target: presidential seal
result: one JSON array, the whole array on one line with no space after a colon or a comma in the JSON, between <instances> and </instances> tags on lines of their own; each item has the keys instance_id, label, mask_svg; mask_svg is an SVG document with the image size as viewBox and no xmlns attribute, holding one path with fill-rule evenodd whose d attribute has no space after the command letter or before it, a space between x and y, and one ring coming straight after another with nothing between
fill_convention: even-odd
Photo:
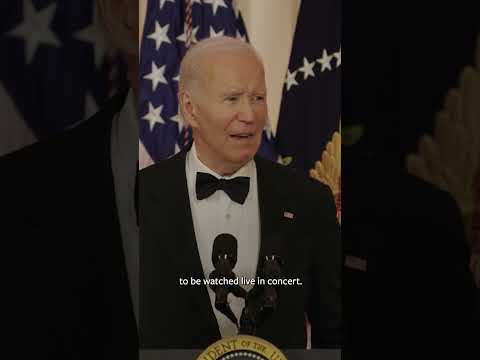
<instances>
[{"instance_id":1,"label":"presidential seal","mask_svg":"<svg viewBox=\"0 0 480 360\"><path fill-rule=\"evenodd\" d=\"M288 360L285 356L277 347L263 339L246 335L240 335L220 340L208 347L196 360Z\"/></svg>"}]
</instances>

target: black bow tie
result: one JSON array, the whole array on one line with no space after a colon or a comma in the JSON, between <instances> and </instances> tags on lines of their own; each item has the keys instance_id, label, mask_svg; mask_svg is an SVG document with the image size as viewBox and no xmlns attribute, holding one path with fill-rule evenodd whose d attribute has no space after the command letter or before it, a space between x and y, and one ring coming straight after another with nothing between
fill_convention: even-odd
<instances>
[{"instance_id":1,"label":"black bow tie","mask_svg":"<svg viewBox=\"0 0 480 360\"><path fill-rule=\"evenodd\" d=\"M236 177L232 179L219 179L209 173L197 172L196 181L196 189L197 199L200 200L207 198L218 190L223 190L230 198L232 200L240 204L244 203L249 191L250 177Z\"/></svg>"}]
</instances>

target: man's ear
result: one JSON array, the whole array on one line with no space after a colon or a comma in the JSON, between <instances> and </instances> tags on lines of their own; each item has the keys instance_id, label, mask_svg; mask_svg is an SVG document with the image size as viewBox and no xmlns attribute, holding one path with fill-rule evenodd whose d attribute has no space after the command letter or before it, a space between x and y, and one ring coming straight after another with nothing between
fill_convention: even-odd
<instances>
[{"instance_id":1,"label":"man's ear","mask_svg":"<svg viewBox=\"0 0 480 360\"><path fill-rule=\"evenodd\" d=\"M180 108L183 118L188 125L194 129L199 127L199 125L196 116L197 109L195 104L193 101L191 94L183 90L179 91L179 98Z\"/></svg>"}]
</instances>

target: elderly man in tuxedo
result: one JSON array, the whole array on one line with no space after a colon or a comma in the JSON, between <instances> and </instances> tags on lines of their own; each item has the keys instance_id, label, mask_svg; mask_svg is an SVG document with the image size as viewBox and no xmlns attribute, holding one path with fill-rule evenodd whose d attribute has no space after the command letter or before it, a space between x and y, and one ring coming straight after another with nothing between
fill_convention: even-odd
<instances>
[{"instance_id":1,"label":"elderly man in tuxedo","mask_svg":"<svg viewBox=\"0 0 480 360\"><path fill-rule=\"evenodd\" d=\"M268 117L264 68L258 53L249 45L234 38L220 37L201 41L192 47L182 61L180 72L179 100L183 117L193 130L193 142L190 147L171 158L142 170L139 177L140 260L140 312L141 346L149 348L204 348L221 338L238 334L237 326L214 307L215 293L207 286L181 286L178 278L208 278L213 266L211 258L214 239L221 233L233 234L238 242L238 260L233 270L238 277L254 278L265 256L278 254L283 260L283 278L300 278L301 285L283 286L278 289L278 304L273 314L258 325L256 334L282 348L305 348L307 344L306 320L310 321L312 347L340 347L341 291L340 283L341 261L339 230L333 197L327 187L287 168L256 156L265 124ZM230 305L238 320L241 316L244 300L230 295Z\"/></svg>"}]
</instances>

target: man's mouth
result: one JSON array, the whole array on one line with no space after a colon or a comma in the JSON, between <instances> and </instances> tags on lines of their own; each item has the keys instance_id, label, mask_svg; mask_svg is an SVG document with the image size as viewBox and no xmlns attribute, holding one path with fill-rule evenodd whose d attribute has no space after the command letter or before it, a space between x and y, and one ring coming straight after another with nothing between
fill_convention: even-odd
<instances>
[{"instance_id":1,"label":"man's mouth","mask_svg":"<svg viewBox=\"0 0 480 360\"><path fill-rule=\"evenodd\" d=\"M252 133L236 133L238 134L234 134L230 135L230 137L238 140L243 140L252 138L254 134Z\"/></svg>"}]
</instances>

